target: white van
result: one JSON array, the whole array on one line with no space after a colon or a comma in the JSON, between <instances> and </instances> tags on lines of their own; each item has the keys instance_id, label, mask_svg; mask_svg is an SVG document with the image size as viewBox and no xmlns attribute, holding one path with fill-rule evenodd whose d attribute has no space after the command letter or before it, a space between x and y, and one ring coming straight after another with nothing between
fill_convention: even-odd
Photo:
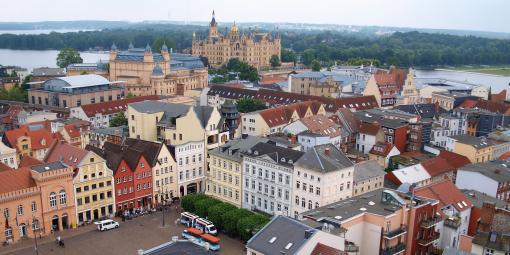
<instances>
[{"instance_id":1,"label":"white van","mask_svg":"<svg viewBox=\"0 0 510 255\"><path fill-rule=\"evenodd\" d=\"M108 220L104 220L93 223L96 224L99 231L103 231L112 229L117 228L119 227L119 223L110 219L106 219Z\"/></svg>"},{"instance_id":2,"label":"white van","mask_svg":"<svg viewBox=\"0 0 510 255\"><path fill-rule=\"evenodd\" d=\"M213 223L211 221L201 218L197 218L199 219L196 219L194 227L206 233L214 235L217 235L217 230Z\"/></svg>"},{"instance_id":3,"label":"white van","mask_svg":"<svg viewBox=\"0 0 510 255\"><path fill-rule=\"evenodd\" d=\"M180 223L188 227L193 227L195 223L195 221L200 217L196 215L188 212L183 212L182 214L181 212Z\"/></svg>"}]
</instances>

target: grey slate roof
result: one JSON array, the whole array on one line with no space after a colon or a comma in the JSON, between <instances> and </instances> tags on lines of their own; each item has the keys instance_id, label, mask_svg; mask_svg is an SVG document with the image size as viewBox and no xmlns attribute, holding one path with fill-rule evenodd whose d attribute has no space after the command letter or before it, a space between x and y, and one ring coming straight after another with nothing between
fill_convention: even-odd
<instances>
[{"instance_id":1,"label":"grey slate roof","mask_svg":"<svg viewBox=\"0 0 510 255\"><path fill-rule=\"evenodd\" d=\"M337 148L331 144L325 144L323 145L318 145L307 151L296 163L298 166L315 171L320 172L329 172L338 170L353 166L354 164ZM329 155L327 155L327 150L329 150Z\"/></svg>"},{"instance_id":2,"label":"grey slate roof","mask_svg":"<svg viewBox=\"0 0 510 255\"><path fill-rule=\"evenodd\" d=\"M445 112L442 108L438 107L437 109L435 105L436 104L412 104L408 105L399 105L394 107L394 109L396 109L413 114L416 114L421 116L421 118L433 118L439 115L440 114Z\"/></svg>"},{"instance_id":3,"label":"grey slate roof","mask_svg":"<svg viewBox=\"0 0 510 255\"><path fill-rule=\"evenodd\" d=\"M375 177L384 177L385 173L385 172L379 164L374 160L369 160L367 161L363 161L359 163L354 166L353 179L354 182L358 182L367 180L371 179Z\"/></svg>"},{"instance_id":4,"label":"grey slate roof","mask_svg":"<svg viewBox=\"0 0 510 255\"><path fill-rule=\"evenodd\" d=\"M146 50L143 48L131 48L126 51L122 51L117 53L116 60L119 61L124 61L131 62L129 61L143 62L144 56ZM157 62L163 62L164 60L163 56L161 54L157 53L152 53L154 61Z\"/></svg>"},{"instance_id":5,"label":"grey slate roof","mask_svg":"<svg viewBox=\"0 0 510 255\"><path fill-rule=\"evenodd\" d=\"M226 144L215 149L209 150L209 154L212 155L237 161L242 161L242 153L245 153L259 142L263 142L264 143L269 141L265 138L254 136L248 136L245 138L241 138L228 141Z\"/></svg>"},{"instance_id":6,"label":"grey slate roof","mask_svg":"<svg viewBox=\"0 0 510 255\"><path fill-rule=\"evenodd\" d=\"M55 161L57 162L54 162L43 164L32 166L30 167L31 169L40 173L42 173L48 171L59 169L67 168L67 165L60 161Z\"/></svg>"},{"instance_id":7,"label":"grey slate roof","mask_svg":"<svg viewBox=\"0 0 510 255\"><path fill-rule=\"evenodd\" d=\"M205 250L204 248L186 240L179 240L176 242L169 242L152 248L143 252L143 255L188 255L186 254L200 255L217 254L214 252Z\"/></svg>"},{"instance_id":8,"label":"grey slate roof","mask_svg":"<svg viewBox=\"0 0 510 255\"><path fill-rule=\"evenodd\" d=\"M248 241L246 246L250 249L252 249L262 254L269 255L294 254L309 240L305 238L305 232L310 231L312 235L319 231L308 226L296 220L283 216L275 216L269 223L249 240ZM290 243L292 244L288 250L284 248ZM274 237L276 237L273 243L268 242Z\"/></svg>"},{"instance_id":9,"label":"grey slate roof","mask_svg":"<svg viewBox=\"0 0 510 255\"><path fill-rule=\"evenodd\" d=\"M34 68L32 72L32 75L35 76L64 76L66 75L65 70L64 68L53 68L44 67L40 68Z\"/></svg>"},{"instance_id":10,"label":"grey slate roof","mask_svg":"<svg viewBox=\"0 0 510 255\"><path fill-rule=\"evenodd\" d=\"M495 204L497 208L504 208L510 205L504 201L488 195L476 190L472 190L464 189L462 190L461 190L471 202L472 202L473 206L480 208L482 207L484 202L487 202Z\"/></svg>"},{"instance_id":11,"label":"grey slate roof","mask_svg":"<svg viewBox=\"0 0 510 255\"><path fill-rule=\"evenodd\" d=\"M510 169L508 166L508 161L496 160L492 161L480 163L466 165L460 168L459 171L477 172L485 176L498 182L505 182L510 181Z\"/></svg>"},{"instance_id":12,"label":"grey slate roof","mask_svg":"<svg viewBox=\"0 0 510 255\"><path fill-rule=\"evenodd\" d=\"M481 137L477 137L471 136L467 134L461 134L463 135L459 135L451 136L451 138L461 143L470 145L476 148L477 149L479 149L492 146L493 142L490 141L492 140L485 139Z\"/></svg>"},{"instance_id":13,"label":"grey slate roof","mask_svg":"<svg viewBox=\"0 0 510 255\"><path fill-rule=\"evenodd\" d=\"M292 167L296 161L304 155L304 152L298 151L291 149L281 147L268 143L260 142L253 147L244 155L252 157L259 157L263 155L266 155L279 164L289 167Z\"/></svg>"}]
</instances>

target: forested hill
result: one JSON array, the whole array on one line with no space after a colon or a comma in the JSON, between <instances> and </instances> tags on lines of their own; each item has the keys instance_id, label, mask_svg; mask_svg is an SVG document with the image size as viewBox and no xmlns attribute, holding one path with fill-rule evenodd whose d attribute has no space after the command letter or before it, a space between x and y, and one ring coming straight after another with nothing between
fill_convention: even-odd
<instances>
[{"instance_id":1,"label":"forested hill","mask_svg":"<svg viewBox=\"0 0 510 255\"><path fill-rule=\"evenodd\" d=\"M283 47L291 49L301 56L301 61L306 64L310 64L312 60L317 59L324 63L336 61L343 61L355 58L377 59L381 64L394 64L400 66L417 66L458 65L474 64L483 65L510 64L510 40L485 38L472 36L461 36L431 33L409 32L397 32L390 35L378 36L359 36L331 31L309 31L287 30L281 31ZM98 47L108 49L113 42L121 49L126 49L131 41L140 48L151 42L152 46L160 45L163 40L171 47L179 51L191 47L192 33L196 32L202 38L206 36L206 27L187 25L155 25L126 28L122 29L107 29L100 31L94 31L70 33L56 33L36 35L20 35L4 34L0 35L0 48L15 49L59 49L65 47L71 47L80 50L86 50Z\"/></svg>"}]
</instances>

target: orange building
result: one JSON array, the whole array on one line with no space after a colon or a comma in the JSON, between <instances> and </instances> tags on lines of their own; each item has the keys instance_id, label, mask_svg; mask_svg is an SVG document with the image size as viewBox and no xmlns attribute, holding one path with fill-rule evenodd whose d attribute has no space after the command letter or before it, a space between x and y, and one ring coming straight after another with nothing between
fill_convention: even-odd
<instances>
[{"instance_id":1,"label":"orange building","mask_svg":"<svg viewBox=\"0 0 510 255\"><path fill-rule=\"evenodd\" d=\"M73 188L73 170L59 162L43 164L20 168L16 170L8 170L0 171L0 209L4 215L0 218L0 222L3 229L5 241L10 242L14 242L23 237L27 237L32 238L39 235L44 236L49 234L53 231L60 231L76 225L75 208Z\"/></svg>"}]
</instances>

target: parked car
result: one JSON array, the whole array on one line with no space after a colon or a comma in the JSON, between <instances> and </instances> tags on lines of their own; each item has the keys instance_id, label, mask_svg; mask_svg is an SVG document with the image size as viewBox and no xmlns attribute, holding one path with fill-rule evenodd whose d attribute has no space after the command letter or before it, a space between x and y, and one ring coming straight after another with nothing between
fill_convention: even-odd
<instances>
[{"instance_id":1,"label":"parked car","mask_svg":"<svg viewBox=\"0 0 510 255\"><path fill-rule=\"evenodd\" d=\"M106 219L108 220L104 220L93 223L96 224L97 228L99 231L103 231L112 229L117 228L119 227L119 223L110 219Z\"/></svg>"}]
</instances>

